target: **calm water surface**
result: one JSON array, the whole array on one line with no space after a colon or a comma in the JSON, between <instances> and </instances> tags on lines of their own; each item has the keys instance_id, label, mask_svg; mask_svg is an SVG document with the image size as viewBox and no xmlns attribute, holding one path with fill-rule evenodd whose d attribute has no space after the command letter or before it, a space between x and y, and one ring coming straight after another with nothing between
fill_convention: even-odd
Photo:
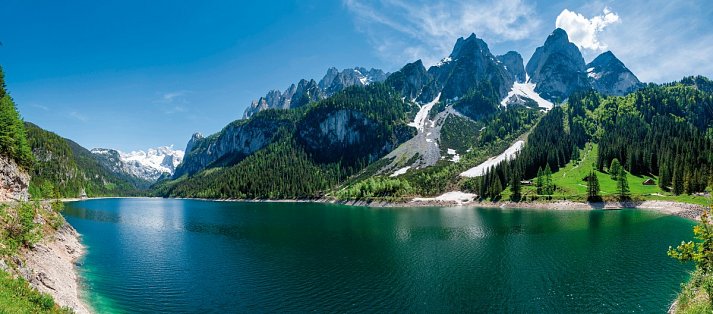
<instances>
[{"instance_id":1,"label":"calm water surface","mask_svg":"<svg viewBox=\"0 0 713 314\"><path fill-rule=\"evenodd\" d=\"M81 233L89 250L80 268L89 302L100 312L182 312L197 313L314 311L347 312L516 312L543 313L664 312L692 268L666 257L666 248L692 236L690 221L643 210L600 211L549 211L470 208L417 208L377 209L324 204L296 203L245 203L152 199L102 199L68 203L65 212L66 219Z\"/></svg>"}]
</instances>

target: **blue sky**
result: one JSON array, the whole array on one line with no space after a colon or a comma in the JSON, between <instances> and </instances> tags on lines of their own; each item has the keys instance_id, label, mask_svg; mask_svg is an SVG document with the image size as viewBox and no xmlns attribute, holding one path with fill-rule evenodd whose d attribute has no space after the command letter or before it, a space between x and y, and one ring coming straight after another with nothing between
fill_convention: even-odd
<instances>
[{"instance_id":1,"label":"blue sky","mask_svg":"<svg viewBox=\"0 0 713 314\"><path fill-rule=\"evenodd\" d=\"M0 61L5 72L7 85L25 119L73 140L88 148L105 147L127 151L172 144L182 149L193 132L212 133L239 117L249 103L271 89L283 89L302 78L320 79L328 67L374 67L392 71L419 58L430 64L447 55L456 39L473 32L485 40L496 55L511 50L519 51L526 61L557 24L566 29L580 47L588 61L604 50L611 50L644 81L667 82L692 74L713 75L713 8L704 1L533 1L523 0L447 1L355 0L333 1L205 1L189 3L182 1L124 1L107 4L102 1L27 1L3 0L0 4Z\"/></svg>"}]
</instances>

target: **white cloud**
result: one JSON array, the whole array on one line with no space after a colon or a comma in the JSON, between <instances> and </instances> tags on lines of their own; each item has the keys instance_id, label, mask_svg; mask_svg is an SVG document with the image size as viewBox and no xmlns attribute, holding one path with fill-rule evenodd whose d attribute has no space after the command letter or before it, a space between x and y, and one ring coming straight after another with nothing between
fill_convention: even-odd
<instances>
[{"instance_id":1,"label":"white cloud","mask_svg":"<svg viewBox=\"0 0 713 314\"><path fill-rule=\"evenodd\" d=\"M81 122L86 122L89 120L87 116L76 111L73 111L69 113L69 115L70 117L75 119Z\"/></svg>"},{"instance_id":2,"label":"white cloud","mask_svg":"<svg viewBox=\"0 0 713 314\"><path fill-rule=\"evenodd\" d=\"M685 76L699 74L713 77L713 63L710 58L713 54L713 33L709 32L713 25L713 7L707 3L696 1L675 2L667 0L649 0L645 4L638 2L618 2L616 10L622 21L600 36L614 53L643 81L661 83L679 80ZM641 10L644 5L656 10Z\"/></svg>"},{"instance_id":3,"label":"white cloud","mask_svg":"<svg viewBox=\"0 0 713 314\"><path fill-rule=\"evenodd\" d=\"M381 56L395 64L421 59L427 64L432 64L449 54L457 38L473 33L491 43L527 39L538 27L540 22L536 17L534 7L521 0L494 0L472 1L460 0L447 2L442 0L429 1L373 0L344 0L345 7L354 14L357 27L366 34Z\"/></svg>"},{"instance_id":4,"label":"white cloud","mask_svg":"<svg viewBox=\"0 0 713 314\"><path fill-rule=\"evenodd\" d=\"M602 15L595 16L590 19L588 19L581 14L565 9L559 15L556 20L556 27L564 29L568 33L570 41L577 45L581 49L588 49L598 51L602 51L607 49L607 45L599 40L598 35L601 32L609 25L620 22L620 18L616 13L612 12L607 8L605 8Z\"/></svg>"},{"instance_id":5,"label":"white cloud","mask_svg":"<svg viewBox=\"0 0 713 314\"><path fill-rule=\"evenodd\" d=\"M182 113L188 111L186 106L190 103L186 96L191 92L189 91L182 90L180 91L175 91L167 92L159 94L159 98L153 101L160 105L162 111L166 114Z\"/></svg>"}]
</instances>

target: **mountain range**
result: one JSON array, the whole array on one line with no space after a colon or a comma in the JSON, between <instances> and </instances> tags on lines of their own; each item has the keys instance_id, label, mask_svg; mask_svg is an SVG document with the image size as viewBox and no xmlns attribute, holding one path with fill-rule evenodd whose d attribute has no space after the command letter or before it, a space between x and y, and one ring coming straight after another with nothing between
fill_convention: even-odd
<instances>
[{"instance_id":1,"label":"mountain range","mask_svg":"<svg viewBox=\"0 0 713 314\"><path fill-rule=\"evenodd\" d=\"M172 176L176 168L183 158L184 154L183 150L174 150L172 146L164 146L156 148L151 148L145 152L141 150L127 153L111 149L97 148L90 150L100 162L114 173L127 175L153 183L157 181L161 176Z\"/></svg>"},{"instance_id":2,"label":"mountain range","mask_svg":"<svg viewBox=\"0 0 713 314\"><path fill-rule=\"evenodd\" d=\"M175 173L174 178L194 174L211 167L231 165L278 140L278 130L286 123L271 116L255 116L258 112L270 109L297 110L309 103L315 103L329 98L351 86L362 87L372 83L382 82L404 97L404 101L411 104L414 115L417 108L435 100L439 96L440 103L452 105L455 113L476 120L492 115L508 104L529 104L546 109L552 108L552 103L560 103L576 91L595 90L605 95L623 95L636 90L643 85L629 69L610 52L605 52L587 66L577 46L570 42L564 29L556 29L536 51L524 67L522 55L513 51L497 56L491 53L487 44L474 34L457 40L451 53L440 62L427 69L420 60L408 64L390 75L376 69L367 70L359 67L339 71L335 68L330 68L320 82L302 80L282 92L274 90L254 102L245 110L244 119L232 123L217 134L207 137L197 134L192 137L186 148L186 157ZM357 139L366 136L350 123L369 125L366 121L354 122L359 119L353 113L331 112L315 121L323 133L338 141L345 137ZM394 143L400 144L404 139L400 139Z\"/></svg>"},{"instance_id":3,"label":"mountain range","mask_svg":"<svg viewBox=\"0 0 713 314\"><path fill-rule=\"evenodd\" d=\"M496 197L513 178L532 179L545 165L555 171L577 156L584 147L599 146L596 168L604 172L613 158L621 161L632 174L661 175L663 191L673 189L684 174L692 177L678 190L701 191L709 163L703 163L700 169L678 169L679 160L671 156L680 148L655 143L695 143L686 158L697 158L708 142L704 137L713 120L713 84L704 77L688 77L679 82L659 85L642 83L610 50L587 62L564 30L556 28L526 62L517 51L493 54L485 41L474 34L457 39L450 54L428 68L418 59L392 73L359 67L340 70L331 67L320 81L303 79L283 91L273 90L251 103L242 117L207 137L195 132L182 152L168 147L125 153L110 149L94 149L90 152L69 140L41 131L35 125L28 125L28 135L35 158L43 162L33 172L35 194L48 181L63 195L79 193L84 188L90 195L148 193L158 196L216 198L312 198L326 196L341 198L392 197L403 195L431 195L456 190L472 191L482 197ZM49 166L57 162L77 165L76 169L56 169ZM675 130L654 142L661 128Z\"/></svg>"}]
</instances>

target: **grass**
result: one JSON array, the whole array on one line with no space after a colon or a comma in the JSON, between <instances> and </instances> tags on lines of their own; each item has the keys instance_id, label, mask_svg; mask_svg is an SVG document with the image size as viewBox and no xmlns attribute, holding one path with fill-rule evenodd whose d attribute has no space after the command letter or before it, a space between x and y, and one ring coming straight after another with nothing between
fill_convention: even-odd
<instances>
[{"instance_id":1,"label":"grass","mask_svg":"<svg viewBox=\"0 0 713 314\"><path fill-rule=\"evenodd\" d=\"M50 228L56 228L64 222L59 213L62 203L51 204L52 210L46 210L37 202L23 203L11 207L5 204L0 205L0 259L17 254L20 247L32 245L41 239L43 233L50 232ZM5 271L0 270L0 313L73 313L70 309L58 307L50 295L41 293L34 289L24 280L20 278L15 278ZM35 222L35 218L38 214L48 223L43 226Z\"/></svg>"},{"instance_id":2,"label":"grass","mask_svg":"<svg viewBox=\"0 0 713 314\"><path fill-rule=\"evenodd\" d=\"M682 289L677 298L676 303L677 301L676 309L674 313L679 314L694 314L713 313L713 307L707 293L703 287L707 282L711 280L710 275L706 275L699 270L697 270L692 273L690 281L682 286Z\"/></svg>"},{"instance_id":3,"label":"grass","mask_svg":"<svg viewBox=\"0 0 713 314\"><path fill-rule=\"evenodd\" d=\"M587 187L584 179L595 167L598 150L598 144L589 144L584 149L580 150L580 161L571 161L564 167L553 173L552 177L556 190L551 199L563 200L584 201L587 196ZM657 200L681 202L706 206L710 204L710 199L704 196L690 195L676 195L660 189L657 184L657 176L636 176L627 172L627 178L630 190L631 198L635 200ZM610 178L610 174L594 170L600 185L601 196L606 200L617 199L616 181ZM536 186L523 186L523 196L529 198L536 196ZM648 179L654 180L655 185L646 185L642 183ZM506 190L503 194L503 199L509 198L510 191Z\"/></svg>"},{"instance_id":4,"label":"grass","mask_svg":"<svg viewBox=\"0 0 713 314\"><path fill-rule=\"evenodd\" d=\"M31 287L25 280L21 279L13 278L5 272L0 271L0 313L72 313L71 309L58 307L54 302L51 296L39 292Z\"/></svg>"}]
</instances>

